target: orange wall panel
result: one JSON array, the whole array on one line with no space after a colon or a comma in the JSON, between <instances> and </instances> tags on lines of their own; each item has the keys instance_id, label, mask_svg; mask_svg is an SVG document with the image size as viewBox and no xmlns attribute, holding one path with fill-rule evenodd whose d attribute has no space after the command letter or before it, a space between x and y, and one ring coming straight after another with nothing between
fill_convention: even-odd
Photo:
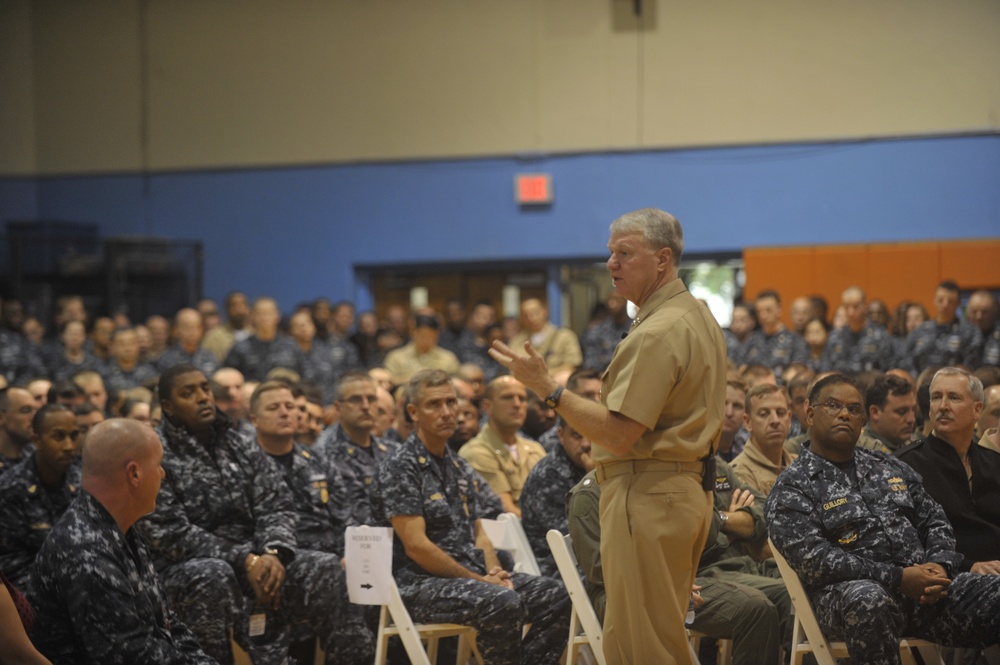
<instances>
[{"instance_id":1,"label":"orange wall panel","mask_svg":"<svg viewBox=\"0 0 1000 665\"><path fill-rule=\"evenodd\" d=\"M963 288L980 287L985 288L996 287L1000 282L1000 240L981 240L979 241L965 241L949 243L941 243L941 273L944 279L952 279Z\"/></svg>"},{"instance_id":2,"label":"orange wall panel","mask_svg":"<svg viewBox=\"0 0 1000 665\"><path fill-rule=\"evenodd\" d=\"M866 291L869 298L878 298L883 300L892 311L903 300L917 301L930 311L935 287L941 280L939 243L908 243L906 244L886 244L872 245L869 249L869 270L870 278Z\"/></svg>"}]
</instances>

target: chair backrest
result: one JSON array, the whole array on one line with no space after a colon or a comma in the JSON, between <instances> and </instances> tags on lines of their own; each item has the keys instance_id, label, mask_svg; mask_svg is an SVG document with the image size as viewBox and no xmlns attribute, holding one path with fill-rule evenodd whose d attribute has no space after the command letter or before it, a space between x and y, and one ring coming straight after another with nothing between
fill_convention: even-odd
<instances>
[{"instance_id":1,"label":"chair backrest","mask_svg":"<svg viewBox=\"0 0 1000 665\"><path fill-rule=\"evenodd\" d=\"M547 532L546 539L565 586L572 602L572 612L570 624L570 640L574 638L576 621L581 625L596 659L599 665L606 665L603 649L603 629L589 598L579 574L577 560L572 548L570 536L553 529Z\"/></svg>"},{"instance_id":2,"label":"chair backrest","mask_svg":"<svg viewBox=\"0 0 1000 665\"><path fill-rule=\"evenodd\" d=\"M497 520L481 519L482 524L494 547L510 552L515 562L515 571L534 575L541 575L541 571L520 520L514 513L504 513L499 515Z\"/></svg>"},{"instance_id":3,"label":"chair backrest","mask_svg":"<svg viewBox=\"0 0 1000 665\"><path fill-rule=\"evenodd\" d=\"M793 605L794 611L793 640L792 649L797 648L794 637L798 635L800 627L804 632L819 665L835 665L834 652L819 625L809 598L797 574L791 567L773 543L769 540L770 548Z\"/></svg>"}]
</instances>

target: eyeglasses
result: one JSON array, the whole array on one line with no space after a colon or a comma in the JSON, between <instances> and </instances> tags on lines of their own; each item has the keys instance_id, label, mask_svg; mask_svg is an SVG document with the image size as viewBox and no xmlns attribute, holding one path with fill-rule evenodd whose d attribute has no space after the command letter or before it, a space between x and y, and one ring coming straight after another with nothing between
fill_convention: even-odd
<instances>
[{"instance_id":1,"label":"eyeglasses","mask_svg":"<svg viewBox=\"0 0 1000 665\"><path fill-rule=\"evenodd\" d=\"M839 415L842 410L846 408L850 416L857 418L863 416L865 411L863 405L859 403L852 403L846 404L834 399L830 399L825 402L821 403L815 406L823 407L827 414L834 417Z\"/></svg>"}]
</instances>

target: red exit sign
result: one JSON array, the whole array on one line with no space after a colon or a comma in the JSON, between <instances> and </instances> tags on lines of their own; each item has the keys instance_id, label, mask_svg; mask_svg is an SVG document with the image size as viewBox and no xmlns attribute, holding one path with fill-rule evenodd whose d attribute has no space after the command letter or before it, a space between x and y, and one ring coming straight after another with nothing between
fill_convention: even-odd
<instances>
[{"instance_id":1,"label":"red exit sign","mask_svg":"<svg viewBox=\"0 0 1000 665\"><path fill-rule=\"evenodd\" d=\"M552 183L551 175L544 173L535 173L531 174L516 174L515 179L515 197L518 204L523 205L540 205L551 204L553 200Z\"/></svg>"}]
</instances>

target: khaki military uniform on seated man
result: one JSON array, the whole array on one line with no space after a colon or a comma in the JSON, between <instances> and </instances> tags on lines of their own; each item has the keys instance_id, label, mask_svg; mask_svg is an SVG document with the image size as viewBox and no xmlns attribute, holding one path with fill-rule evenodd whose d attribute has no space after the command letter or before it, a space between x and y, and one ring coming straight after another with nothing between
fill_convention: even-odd
<instances>
[{"instance_id":1,"label":"khaki military uniform on seated man","mask_svg":"<svg viewBox=\"0 0 1000 665\"><path fill-rule=\"evenodd\" d=\"M478 472L483 476L502 501L505 511L521 516L519 502L524 485L531 470L547 454L540 444L517 435L524 423L527 411L527 392L523 384L509 376L500 376L489 383L481 406L489 418L479 434L460 449L459 454Z\"/></svg>"},{"instance_id":2,"label":"khaki military uniform on seated man","mask_svg":"<svg viewBox=\"0 0 1000 665\"><path fill-rule=\"evenodd\" d=\"M751 435L745 449L732 462L732 467L740 480L766 497L779 474L795 459L795 455L788 453L784 448L791 417L787 396L783 388L769 384L758 384L748 391L745 404L744 422Z\"/></svg>"},{"instance_id":3,"label":"khaki military uniform on seated man","mask_svg":"<svg viewBox=\"0 0 1000 665\"><path fill-rule=\"evenodd\" d=\"M548 309L538 298L530 298L521 303L521 331L511 339L510 346L517 350L523 350L525 342L530 341L532 345L545 360L550 372L572 371L579 367L584 359L577 335L571 329L554 326L548 319Z\"/></svg>"},{"instance_id":4,"label":"khaki military uniform on seated man","mask_svg":"<svg viewBox=\"0 0 1000 665\"><path fill-rule=\"evenodd\" d=\"M701 558L695 583L704 601L695 611L691 628L710 637L733 640L733 661L735 665L772 665L779 662L779 646L790 644L790 598L772 561L762 564L745 554L742 548L748 545L754 550L760 550L766 538L763 516L762 496L745 486L724 461L718 459L715 480L715 512L708 540ZM600 554L599 490L594 473L588 473L570 492L567 498L568 526L575 552L583 571L586 589L599 617L603 619L606 601Z\"/></svg>"},{"instance_id":5,"label":"khaki military uniform on seated man","mask_svg":"<svg viewBox=\"0 0 1000 665\"><path fill-rule=\"evenodd\" d=\"M34 448L25 459L0 478L0 568L12 583L28 596L32 595L28 585L31 571L38 552L54 526L78 494L80 486L80 467L75 463L80 435L74 414L68 407L57 404L46 404L33 417Z\"/></svg>"},{"instance_id":6,"label":"khaki military uniform on seated man","mask_svg":"<svg viewBox=\"0 0 1000 665\"><path fill-rule=\"evenodd\" d=\"M915 388L912 383L894 374L885 374L875 379L865 392L865 400L868 417L868 423L863 430L857 445L862 448L884 452L889 454L905 446L910 442L916 427L917 404Z\"/></svg>"},{"instance_id":7,"label":"khaki military uniform on seated man","mask_svg":"<svg viewBox=\"0 0 1000 665\"><path fill-rule=\"evenodd\" d=\"M504 571L482 526L478 487L482 481L466 462L452 452L446 443L455 430L458 399L448 374L437 370L426 370L415 375L408 386L407 410L414 422L414 432L378 469L377 510L395 530L393 572L405 604L415 622L454 622L473 626L477 630L476 643L487 663L557 664L565 647L571 603L562 583L552 578ZM532 625L522 638L524 624Z\"/></svg>"},{"instance_id":8,"label":"khaki military uniform on seated man","mask_svg":"<svg viewBox=\"0 0 1000 665\"><path fill-rule=\"evenodd\" d=\"M807 417L811 433L810 444L776 482L764 508L771 540L802 581L827 639L845 641L852 662L870 665L899 665L899 640L903 637L923 638L945 646L981 648L1000 642L1000 576L961 573L962 555L955 550L955 534L941 506L925 490L919 475L904 462L886 454L855 447L866 415L861 394L850 378L835 374L819 380L811 389Z\"/></svg>"},{"instance_id":9,"label":"khaki military uniform on seated man","mask_svg":"<svg viewBox=\"0 0 1000 665\"><path fill-rule=\"evenodd\" d=\"M410 341L402 347L390 351L385 357L384 366L391 373L393 383L397 385L405 384L417 372L424 369L439 369L453 375L460 367L458 356L437 344L440 332L440 322L434 313L417 313L411 322Z\"/></svg>"},{"instance_id":10,"label":"khaki military uniform on seated man","mask_svg":"<svg viewBox=\"0 0 1000 665\"><path fill-rule=\"evenodd\" d=\"M143 539L133 524L154 509L163 473L161 443L152 429L137 421L114 419L95 425L83 452L82 491L50 534L39 552L33 575L35 622L33 634L38 649L55 663L80 663L108 665L134 665L138 663L166 663L178 665L215 665L216 661L204 653L194 635L172 611Z\"/></svg>"}]
</instances>

